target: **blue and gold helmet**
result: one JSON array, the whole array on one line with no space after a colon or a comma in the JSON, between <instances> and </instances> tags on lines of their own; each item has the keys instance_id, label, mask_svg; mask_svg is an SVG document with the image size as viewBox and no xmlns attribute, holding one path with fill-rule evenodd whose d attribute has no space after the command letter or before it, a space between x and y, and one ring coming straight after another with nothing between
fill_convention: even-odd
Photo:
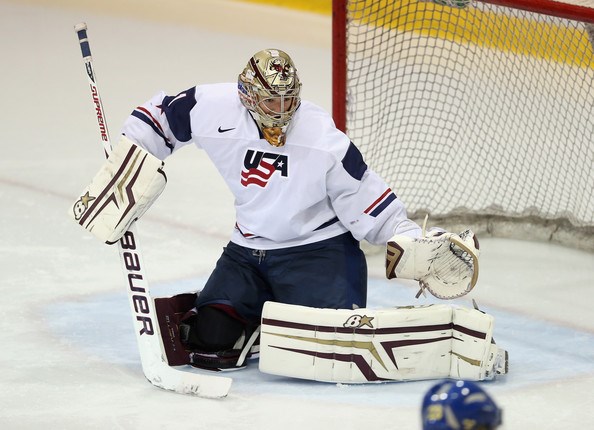
<instances>
[{"instance_id":1,"label":"blue and gold helmet","mask_svg":"<svg viewBox=\"0 0 594 430\"><path fill-rule=\"evenodd\" d=\"M500 426L502 422L502 412L491 397L475 383L468 381L454 381L446 380L435 385L425 394L422 404L422 430L492 430Z\"/></svg>"}]
</instances>

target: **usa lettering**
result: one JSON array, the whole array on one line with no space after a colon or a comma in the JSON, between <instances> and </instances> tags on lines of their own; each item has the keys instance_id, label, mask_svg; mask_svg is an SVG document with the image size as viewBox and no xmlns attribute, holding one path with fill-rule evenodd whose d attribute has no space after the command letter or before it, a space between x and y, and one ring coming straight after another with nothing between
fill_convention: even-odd
<instances>
[{"instance_id":1,"label":"usa lettering","mask_svg":"<svg viewBox=\"0 0 594 430\"><path fill-rule=\"evenodd\" d=\"M288 157L285 155L251 150L247 150L244 162L244 166L247 170L252 169L267 167L273 171L277 171L281 173L281 176L286 177L288 176Z\"/></svg>"},{"instance_id":2,"label":"usa lettering","mask_svg":"<svg viewBox=\"0 0 594 430\"><path fill-rule=\"evenodd\" d=\"M135 251L136 247L134 236L131 232L126 232L120 241L123 250L127 250L123 254L124 263L127 271L127 275L129 290L137 294L132 294L131 298L134 308L136 320L140 323L141 327L139 333L141 335L145 334L150 335L154 335L154 328L153 323L150 317L150 302L146 294L146 288L143 286L144 282L143 276L139 273L133 273L141 270L140 260L138 255Z\"/></svg>"}]
</instances>

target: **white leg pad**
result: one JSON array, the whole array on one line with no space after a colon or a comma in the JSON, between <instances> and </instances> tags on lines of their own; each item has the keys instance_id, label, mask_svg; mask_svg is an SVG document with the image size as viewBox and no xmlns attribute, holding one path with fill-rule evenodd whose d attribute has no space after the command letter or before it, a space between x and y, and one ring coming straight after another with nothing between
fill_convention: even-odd
<instances>
[{"instance_id":1,"label":"white leg pad","mask_svg":"<svg viewBox=\"0 0 594 430\"><path fill-rule=\"evenodd\" d=\"M263 311L261 332L259 369L264 373L327 382L358 383L433 379L450 377L477 380L485 379L488 372L484 370L491 348L493 318L473 309L456 308L449 305L437 305L376 310L372 309L340 310L312 308L271 302L266 302Z\"/></svg>"},{"instance_id":2,"label":"white leg pad","mask_svg":"<svg viewBox=\"0 0 594 430\"><path fill-rule=\"evenodd\" d=\"M494 318L489 315L473 309L465 308L455 308L453 314L453 331L452 352L450 376L454 378L470 380L480 380L487 379L485 375L489 372L488 365L494 363L488 359L492 354L492 336L494 325Z\"/></svg>"}]
</instances>

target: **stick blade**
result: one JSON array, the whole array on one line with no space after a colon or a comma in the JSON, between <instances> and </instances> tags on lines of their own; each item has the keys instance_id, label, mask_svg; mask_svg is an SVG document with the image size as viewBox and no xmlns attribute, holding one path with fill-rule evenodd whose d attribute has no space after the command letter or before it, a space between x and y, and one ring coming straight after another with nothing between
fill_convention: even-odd
<instances>
[{"instance_id":1,"label":"stick blade","mask_svg":"<svg viewBox=\"0 0 594 430\"><path fill-rule=\"evenodd\" d=\"M169 367L167 364L162 362L158 369L143 369L146 377L151 384L162 389L175 392L181 394L190 395L203 398L217 399L226 397L230 390L232 383L232 378L196 373L192 372L191 366L184 366L180 368Z\"/></svg>"}]
</instances>

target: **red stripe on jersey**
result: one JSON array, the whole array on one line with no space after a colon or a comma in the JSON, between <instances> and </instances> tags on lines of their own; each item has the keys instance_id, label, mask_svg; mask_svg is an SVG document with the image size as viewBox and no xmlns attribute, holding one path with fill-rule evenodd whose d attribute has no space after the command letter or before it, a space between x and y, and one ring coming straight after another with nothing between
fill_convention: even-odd
<instances>
[{"instance_id":1,"label":"red stripe on jersey","mask_svg":"<svg viewBox=\"0 0 594 430\"><path fill-rule=\"evenodd\" d=\"M238 224L236 223L235 222L235 227L240 233L243 237L247 238L254 237L254 234L248 233L242 233L244 232L240 229Z\"/></svg>"},{"instance_id":2,"label":"red stripe on jersey","mask_svg":"<svg viewBox=\"0 0 594 430\"><path fill-rule=\"evenodd\" d=\"M159 129L162 133L164 133L163 129L161 125L152 115L147 109L141 106L140 106L136 109L141 111L148 116Z\"/></svg>"},{"instance_id":3,"label":"red stripe on jersey","mask_svg":"<svg viewBox=\"0 0 594 430\"><path fill-rule=\"evenodd\" d=\"M363 212L367 214L368 213L382 200L390 193L391 193L391 189L389 187L384 193L367 208L367 209Z\"/></svg>"}]
</instances>

